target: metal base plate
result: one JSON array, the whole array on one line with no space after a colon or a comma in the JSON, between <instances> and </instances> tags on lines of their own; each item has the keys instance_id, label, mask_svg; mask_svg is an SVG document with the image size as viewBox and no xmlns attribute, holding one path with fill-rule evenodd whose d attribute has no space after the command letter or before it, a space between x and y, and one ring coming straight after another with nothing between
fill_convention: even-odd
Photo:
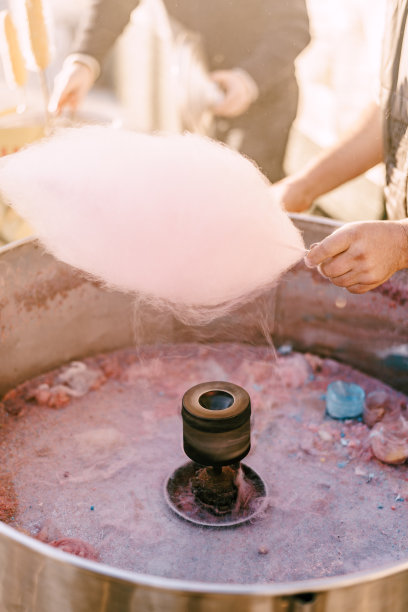
<instances>
[{"instance_id":1,"label":"metal base plate","mask_svg":"<svg viewBox=\"0 0 408 612\"><path fill-rule=\"evenodd\" d=\"M243 474L246 482L252 486L253 490L250 501L247 505L225 514L219 515L214 514L198 501L192 491L192 481L198 469L203 467L193 462L188 462L175 470L167 480L164 487L165 499L172 510L183 519L201 526L216 527L225 527L238 525L254 519L266 510L267 502L267 493L265 484L257 473L250 467L241 463Z\"/></svg>"}]
</instances>

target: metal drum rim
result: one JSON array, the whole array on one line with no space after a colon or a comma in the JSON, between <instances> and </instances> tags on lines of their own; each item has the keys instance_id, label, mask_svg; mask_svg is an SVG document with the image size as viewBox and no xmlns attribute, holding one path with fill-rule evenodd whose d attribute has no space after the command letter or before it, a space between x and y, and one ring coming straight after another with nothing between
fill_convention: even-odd
<instances>
[{"instance_id":1,"label":"metal drum rim","mask_svg":"<svg viewBox=\"0 0 408 612\"><path fill-rule=\"evenodd\" d=\"M373 569L322 578L276 583L239 584L209 583L166 578L123 570L107 565L74 556L52 547L14 529L0 521L0 538L14 542L17 546L41 557L44 561L53 562L70 567L79 572L83 571L120 583L126 583L170 593L200 593L212 595L243 595L257 597L291 596L301 593L322 593L367 585L402 574L408 575L408 554L405 560L385 564ZM328 219L299 214L291 214L290 216L301 231L305 231L309 226L316 232L324 233L340 227L343 223ZM25 245L43 249L39 244L38 239L34 236L0 247L0 255L5 255Z\"/></svg>"},{"instance_id":2,"label":"metal drum rim","mask_svg":"<svg viewBox=\"0 0 408 612\"><path fill-rule=\"evenodd\" d=\"M83 569L111 579L137 585L169 591L179 591L195 593L205 593L229 595L270 596L283 596L309 592L326 592L380 580L404 571L408 571L408 560L402 563L391 564L376 570L368 570L324 578L275 583L269 583L237 584L190 581L179 579L173 579L119 569L109 565L81 558L45 544L0 522L0 535L11 539L38 554L60 563L70 565L79 569Z\"/></svg>"}]
</instances>

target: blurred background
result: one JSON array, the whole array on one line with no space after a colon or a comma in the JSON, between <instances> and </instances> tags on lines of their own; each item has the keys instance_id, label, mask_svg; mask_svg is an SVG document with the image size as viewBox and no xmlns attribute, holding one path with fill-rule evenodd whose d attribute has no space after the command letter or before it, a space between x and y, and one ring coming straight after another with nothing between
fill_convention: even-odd
<instances>
[{"instance_id":1,"label":"blurred background","mask_svg":"<svg viewBox=\"0 0 408 612\"><path fill-rule=\"evenodd\" d=\"M125 29L101 65L101 74L76 113L65 112L58 122L101 123L149 132L159 129L178 131L188 130L211 134L214 120L202 94L207 85L206 45L191 32L178 31L177 36L168 27L167 14L160 0L142 0ZM376 94L386 0L306 0L311 41L297 56L295 63L299 94L295 118L291 124L284 156L284 171L288 174L300 168L321 149L335 142L356 119L363 108ZM9 155L24 145L43 136L46 128L44 93L44 82L36 70L31 70L28 59L28 77L24 90L11 88L7 81L4 64L0 70L0 155ZM381 164L368 173L330 193L314 204L309 213L336 218L345 221L383 218L382 184L384 171ZM50 92L67 55L72 51L73 42L87 6L87 0L43 0L43 5L50 37L50 61L44 73L46 86ZM0 201L0 245L28 236L32 231L5 203ZM240 126L228 129L229 122L220 120L216 129L225 129L227 143L237 149L241 149L242 135ZM18 23L22 0L0 0L0 10L9 10ZM23 31L20 38L22 48L27 45ZM279 122L277 114L269 119Z\"/></svg>"}]
</instances>

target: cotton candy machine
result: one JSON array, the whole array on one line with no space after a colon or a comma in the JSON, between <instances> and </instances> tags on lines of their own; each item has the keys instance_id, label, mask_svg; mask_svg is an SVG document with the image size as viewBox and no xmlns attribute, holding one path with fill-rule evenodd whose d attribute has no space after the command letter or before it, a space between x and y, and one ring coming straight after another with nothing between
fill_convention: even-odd
<instances>
[{"instance_id":1,"label":"cotton candy machine","mask_svg":"<svg viewBox=\"0 0 408 612\"><path fill-rule=\"evenodd\" d=\"M404 393L408 393L408 332L406 325L408 275L401 273L377 290L363 296L353 296L331 285L318 274L300 265L286 274L276 289L267 296L224 319L199 329L189 328L166 315L159 316L147 308L140 324L135 329L133 307L129 298L102 288L46 254L36 242L30 240L3 249L0 254L1 284L0 302L1 362L0 393L5 393L19 383L71 361L132 345L135 333L140 344L152 345L158 340L178 347L202 339L211 344L240 342L260 346L265 344L265 330L271 332L275 345L313 353L349 364ZM408 550L398 563L385 562L369 570L309 580L262 582L251 580L255 565L249 553L263 519L259 518L253 523L217 528L214 541L222 548L239 540L243 556L247 555L248 581L233 583L222 580L224 569L214 581L178 579L176 564L173 578L123 570L68 554L40 542L4 524L0 525L1 608L5 610L24 609L36 611L73 610L80 612L99 610L175 610L309 611L404 612L408 606ZM244 391L224 387L222 381L213 379L207 388L185 390L184 419L188 426L184 432L184 446L190 458L206 463L201 455L211 444L201 447L194 412L204 410L226 416L236 400L245 435L239 437L238 451L234 456L209 458L212 471L247 457L248 437L246 432L248 401ZM169 508L162 539L169 528L188 532L192 548L196 544L198 558L202 555L203 566L212 553L206 542L214 532L213 528L194 525L179 516ZM295 216L295 222L304 233L306 243L316 242L335 228L334 222ZM163 463L169 462L167 473L170 481L180 463L181 454L161 457ZM254 472L273 483L273 476L262 467ZM145 464L147 472L161 453L156 451ZM264 566L268 561L268 551L260 547L258 552ZM405 526L405 504L399 506L401 526ZM152 486L152 494L164 501L165 493ZM261 447L254 446L252 457L261 456ZM318 513L310 518L311 531L318 520ZM272 529L279 530L279 516L272 521ZM160 429L149 429L152 440ZM177 556L174 548L166 556ZM47 436L47 432L38 430L37 435ZM180 433L184 424L179 414ZM153 557L155 544L152 540L151 553Z\"/></svg>"},{"instance_id":2,"label":"cotton candy machine","mask_svg":"<svg viewBox=\"0 0 408 612\"><path fill-rule=\"evenodd\" d=\"M196 385L184 393L182 404L183 434L184 451L191 461L177 468L165 482L165 498L170 507L181 517L198 525L213 527L231 526L252 520L260 513L265 505L267 496L265 484L257 473L251 468L240 462L250 451L250 424L251 408L250 397L244 389L233 383L221 381L213 381Z\"/></svg>"}]
</instances>

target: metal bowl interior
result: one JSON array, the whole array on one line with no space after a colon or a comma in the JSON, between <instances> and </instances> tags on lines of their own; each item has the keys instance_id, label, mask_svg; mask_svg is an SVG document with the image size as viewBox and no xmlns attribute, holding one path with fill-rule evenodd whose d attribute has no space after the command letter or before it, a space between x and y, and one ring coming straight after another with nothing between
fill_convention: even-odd
<instances>
[{"instance_id":1,"label":"metal bowl interior","mask_svg":"<svg viewBox=\"0 0 408 612\"><path fill-rule=\"evenodd\" d=\"M127 572L69 555L38 542L4 524L0 524L0 609L9 610L20 609L38 611L131 611L136 610L185 611L279 611L306 610L311 611L402 612L408 609L408 550L407 561L371 571L309 581L260 585L245 584L239 585L186 582ZM144 328L136 330L138 342L152 343L159 339L171 343L191 341L204 335L208 342L229 341L241 330L245 340L264 344L265 336L254 316L260 305L267 325L275 344L289 343L298 351L306 350L350 364L404 392L408 393L408 329L406 322L408 303L408 273L399 273L379 289L361 296L354 296L332 285L317 273L300 264L285 275L274 289L255 304L250 304L231 314L226 321L216 321L199 330L182 324L169 315L159 316L147 307L143 314ZM132 345L135 340L132 298L106 289L45 253L34 238L0 249L0 396L20 382L75 359ZM338 226L336 222L294 214L293 220L303 232L306 244L318 241Z\"/></svg>"}]
</instances>

